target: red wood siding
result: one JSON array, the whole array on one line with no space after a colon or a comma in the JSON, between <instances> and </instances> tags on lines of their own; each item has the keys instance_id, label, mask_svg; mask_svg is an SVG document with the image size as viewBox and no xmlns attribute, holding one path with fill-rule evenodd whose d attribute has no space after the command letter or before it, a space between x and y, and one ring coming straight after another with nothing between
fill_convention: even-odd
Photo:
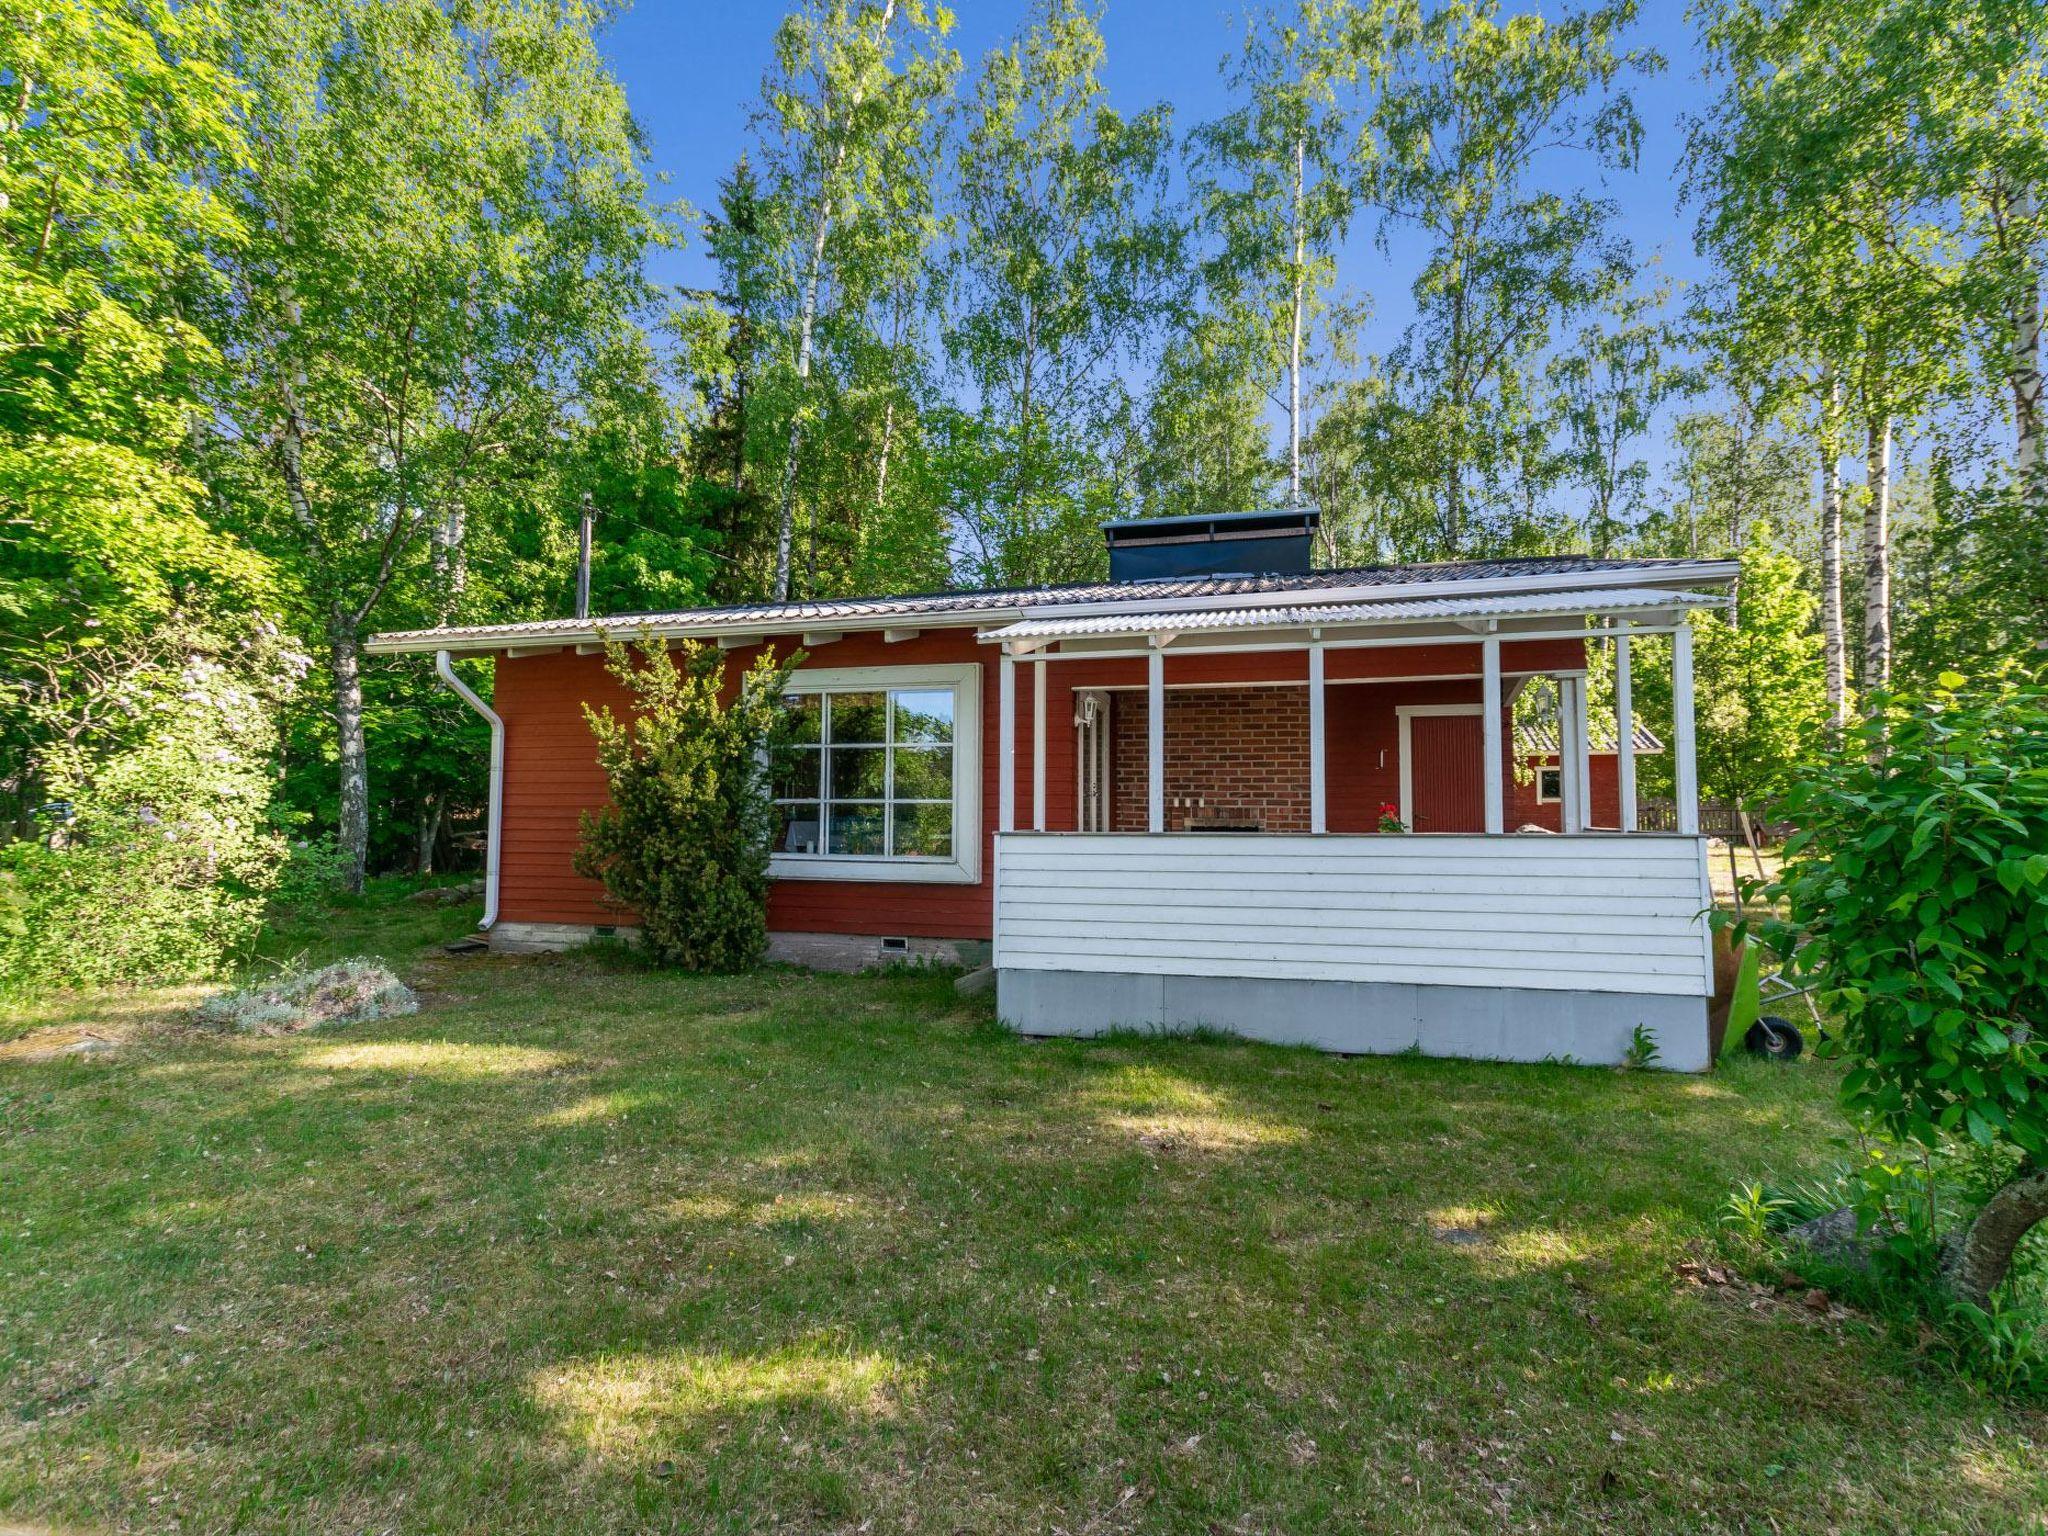
<instances>
[{"instance_id":1,"label":"red wood siding","mask_svg":"<svg viewBox=\"0 0 2048 1536\"><path fill-rule=\"evenodd\" d=\"M507 724L500 914L505 922L631 923L631 915L606 906L600 887L572 873L581 811L602 803L606 792L581 704L624 706L624 694L604 671L602 657L565 651L498 660L494 705ZM778 879L771 894L769 923L775 930L986 939L990 932L994 831L998 814L998 664L969 628L931 630L894 645L875 634L854 634L808 651L805 664L821 668L972 663L982 666L982 864L978 885ZM1373 831L1380 803L1398 800L1397 704L1478 700L1479 645L1448 643L1374 650L1331 650L1326 657L1328 765L1330 830ZM1260 762L1273 792L1277 831L1307 825L1306 701L1300 686L1232 688L1231 684L1306 684L1306 656L1299 651L1167 658L1169 738L1174 741L1182 685L1209 684L1209 721L1187 741L1185 760L1232 758L1232 793L1249 800ZM1119 709L1143 713L1145 681L1143 659L1047 662L1047 829L1072 831L1077 823L1074 693L1077 688L1116 688L1112 730L1120 740ZM1016 807L1019 827L1033 824L1033 663L1016 667ZM1533 672L1584 665L1578 641L1504 643L1504 671ZM1259 699L1256 749L1236 740L1228 719L1232 694ZM759 646L728 653L733 669L751 664ZM781 655L799 648L794 634L771 642ZM1141 722L1137 816L1143 818ZM1120 795L1113 798L1114 826L1126 825ZM1514 820L1541 822L1529 787L1530 813ZM1300 746L1284 743L1298 718ZM1177 791L1170 751L1169 795Z\"/></svg>"},{"instance_id":2,"label":"red wood siding","mask_svg":"<svg viewBox=\"0 0 2048 1536\"><path fill-rule=\"evenodd\" d=\"M1509 829L1528 824L1559 831L1562 825L1562 807L1558 802L1538 803L1535 770L1538 766L1557 766L1556 755L1526 758L1522 767L1529 781L1509 784ZM1589 765L1591 788L1591 826L1596 829L1620 829L1620 809L1618 761L1614 753L1592 755Z\"/></svg>"}]
</instances>

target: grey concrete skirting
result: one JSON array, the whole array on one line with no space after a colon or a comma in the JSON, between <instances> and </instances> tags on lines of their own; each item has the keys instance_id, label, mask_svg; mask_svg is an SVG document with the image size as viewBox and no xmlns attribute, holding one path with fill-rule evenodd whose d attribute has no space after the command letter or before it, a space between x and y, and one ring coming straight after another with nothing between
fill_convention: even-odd
<instances>
[{"instance_id":1,"label":"grey concrete skirting","mask_svg":"<svg viewBox=\"0 0 2048 1536\"><path fill-rule=\"evenodd\" d=\"M1417 1048L1425 1055L1511 1061L1569 1060L1608 1066L1623 1061L1636 1025L1643 1025L1658 1043L1658 1068L1700 1072L1710 1067L1706 998L1654 994L1348 981L1283 980L1007 969L998 971L998 1013L1004 1023L1026 1035L1090 1036L1121 1027L1165 1032L1210 1027L1266 1042L1307 1045L1347 1054L1391 1054Z\"/></svg>"},{"instance_id":2,"label":"grey concrete skirting","mask_svg":"<svg viewBox=\"0 0 2048 1536\"><path fill-rule=\"evenodd\" d=\"M767 960L819 971L854 972L897 964L918 964L973 967L987 964L990 946L986 941L907 937L899 947L887 947L885 939L875 936L813 933L770 932ZM493 952L515 954L568 950L588 943L598 935L594 925L500 921L488 935ZM637 930L633 925L619 925L614 936L625 942L634 942Z\"/></svg>"}]
</instances>

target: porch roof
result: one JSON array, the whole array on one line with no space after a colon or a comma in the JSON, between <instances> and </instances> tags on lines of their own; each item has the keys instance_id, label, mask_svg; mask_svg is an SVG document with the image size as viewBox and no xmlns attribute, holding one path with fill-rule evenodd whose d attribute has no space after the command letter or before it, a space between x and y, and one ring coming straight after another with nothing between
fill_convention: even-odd
<instances>
[{"instance_id":1,"label":"porch roof","mask_svg":"<svg viewBox=\"0 0 2048 1536\"><path fill-rule=\"evenodd\" d=\"M1669 624L1691 608L1726 605L1725 595L1638 587L1616 589L1246 607L1241 606L1185 607L1169 611L1076 614L1025 619L983 633L980 640L1022 650L1067 639L1134 639L1153 635L1342 628L1439 623L1467 627L1510 619L1629 617L1651 624Z\"/></svg>"},{"instance_id":2,"label":"porch roof","mask_svg":"<svg viewBox=\"0 0 2048 1536\"><path fill-rule=\"evenodd\" d=\"M1585 599L1623 589L1654 592L1668 605L1694 586L1725 587L1738 574L1735 563L1711 560L1550 556L1398 566L1349 567L1288 574L1209 575L1017 588L755 604L387 632L371 636L365 650L377 654L437 651L486 652L513 646L584 644L648 633L669 637L763 637L807 630L852 631L1013 623L1019 620L1165 613L1189 622L1218 609L1268 614L1277 609L1360 605L1384 616L1393 600L1541 594L1560 611L1586 612Z\"/></svg>"}]
</instances>

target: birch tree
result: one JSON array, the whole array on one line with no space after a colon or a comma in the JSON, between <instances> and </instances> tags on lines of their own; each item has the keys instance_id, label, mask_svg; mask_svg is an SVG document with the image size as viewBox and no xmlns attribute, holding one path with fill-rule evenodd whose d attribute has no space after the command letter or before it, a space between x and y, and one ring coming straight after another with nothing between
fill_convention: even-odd
<instances>
[{"instance_id":1,"label":"birch tree","mask_svg":"<svg viewBox=\"0 0 2048 1536\"><path fill-rule=\"evenodd\" d=\"M843 263L840 250L860 225L888 215L893 186L914 168L935 100L951 83L951 57L935 50L951 18L919 0L810 0L777 30L775 66L763 86L764 163L774 195L784 206L791 240L782 250L785 291L794 307L787 340L790 377L786 442L780 469L772 595L780 602L790 593L797 504L805 440L821 409L812 386L822 308Z\"/></svg>"},{"instance_id":2,"label":"birch tree","mask_svg":"<svg viewBox=\"0 0 2048 1536\"><path fill-rule=\"evenodd\" d=\"M1658 409L1680 388L1682 373L1668 358L1672 338L1661 316L1668 299L1668 290L1623 291L1610 299L1606 320L1585 325L1549 368L1563 425L1563 470L1567 482L1581 489L1587 498L1582 524L1587 547L1598 557L1607 558L1642 513L1651 470L1635 446L1649 433Z\"/></svg>"},{"instance_id":3,"label":"birch tree","mask_svg":"<svg viewBox=\"0 0 2048 1536\"><path fill-rule=\"evenodd\" d=\"M1141 365L1188 297L1183 231L1169 197L1170 114L1162 105L1126 118L1102 102L1103 43L1094 9L1076 0L1043 0L1024 36L987 56L962 111L957 143L946 343L951 364L969 399L952 421L951 461L973 568L984 579L1011 582L1054 580L1085 574L1100 557L1094 527L1113 507L1105 461L1129 429L1137 408L1125 374Z\"/></svg>"},{"instance_id":4,"label":"birch tree","mask_svg":"<svg viewBox=\"0 0 2048 1536\"><path fill-rule=\"evenodd\" d=\"M369 842L370 790L363 713L361 638L399 585L422 578L435 551L446 563L479 517L503 508L502 478L554 437L609 343L629 330L643 296L642 247L663 235L645 208L637 136L592 35L601 12L572 0L262 0L234 0L235 67L249 93L250 169L221 184L251 234L223 262L230 383L219 402L215 484L261 542L291 561L331 679L339 786L339 832L352 886L360 886Z\"/></svg>"},{"instance_id":5,"label":"birch tree","mask_svg":"<svg viewBox=\"0 0 2048 1536\"><path fill-rule=\"evenodd\" d=\"M1419 317L1387 365L1409 434L1426 441L1438 509L1434 552L1445 557L1466 552L1473 507L1513 464L1502 451L1517 440L1535 405L1527 371L1564 322L1597 300L1627 274L1633 260L1611 235L1612 204L1582 193L1559 193L1537 185L1538 166L1553 152L1576 149L1606 168L1631 167L1639 150L1640 128L1624 77L1662 66L1655 54L1623 50L1618 39L1637 12L1633 0L1621 0L1550 21L1533 14L1503 16L1496 0L1452 0L1434 9L1400 53L1375 118L1374 199L1391 220L1417 229L1428 244L1422 272L1412 288Z\"/></svg>"},{"instance_id":6,"label":"birch tree","mask_svg":"<svg viewBox=\"0 0 2048 1536\"><path fill-rule=\"evenodd\" d=\"M1369 97L1391 67L1391 42L1417 24L1417 8L1406 0L1301 0L1287 13L1266 6L1248 17L1239 54L1226 65L1228 82L1243 104L1192 134L1197 199L1205 227L1221 247L1208 263L1210 286L1226 313L1258 340L1260 374L1277 380L1276 401L1285 417L1288 505L1303 501L1304 376L1325 294L1334 280L1336 250L1347 234L1365 187L1360 154L1371 152L1372 137L1360 132Z\"/></svg>"},{"instance_id":7,"label":"birch tree","mask_svg":"<svg viewBox=\"0 0 2048 1536\"><path fill-rule=\"evenodd\" d=\"M1835 661L1842 604L1833 594L1841 557L1839 464L1847 420L1862 423L1862 682L1882 686L1891 669L1890 531L1894 432L1954 388L1954 360L1968 353L1968 327L1956 279L1961 249L1925 174L1915 168L1913 116L1906 98L1883 83L1898 57L1886 52L1875 22L1884 0L1819 11L1806 0L1771 8L1745 1L1714 13L1705 32L1711 67L1726 83L1693 142L1694 186L1703 193L1702 243L1717 257L1727 278L1724 345L1761 371L1779 368L1805 392L1822 462L1823 620L1828 639L1831 707L1845 708L1846 670Z\"/></svg>"}]
</instances>

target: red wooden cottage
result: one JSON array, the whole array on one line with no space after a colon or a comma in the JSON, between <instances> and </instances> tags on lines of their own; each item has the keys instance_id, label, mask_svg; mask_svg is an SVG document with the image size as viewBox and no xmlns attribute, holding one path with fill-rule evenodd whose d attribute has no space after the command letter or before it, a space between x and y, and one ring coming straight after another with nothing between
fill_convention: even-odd
<instances>
[{"instance_id":1,"label":"red wooden cottage","mask_svg":"<svg viewBox=\"0 0 2048 1536\"><path fill-rule=\"evenodd\" d=\"M765 646L805 653L787 698L792 730L773 768L780 818L769 916L777 956L847 966L914 955L995 963L1001 1017L1031 1034L1206 1025L1344 1050L1617 1061L1638 1024L1655 1034L1666 1065L1704 1068L1711 975L1705 850L1696 828L1689 608L1725 602L1729 562L1552 558L1310 570L1314 514L1284 511L1110 525L1111 580L1090 585L763 605L384 634L372 652L438 652L441 674L494 725L487 926L494 948L558 947L633 921L571 870L580 813L605 794L581 704L624 701L603 667L602 640L649 633L715 642L743 667ZM1635 757L1660 747L1632 719L1630 640L1645 634L1671 635L1677 833L1637 831ZM1585 703L1588 647L1613 648L1617 717L1595 729ZM1556 697L1548 726L1515 740L1514 694L1540 678ZM493 702L477 700L448 667L457 652L497 657Z\"/></svg>"}]
</instances>

